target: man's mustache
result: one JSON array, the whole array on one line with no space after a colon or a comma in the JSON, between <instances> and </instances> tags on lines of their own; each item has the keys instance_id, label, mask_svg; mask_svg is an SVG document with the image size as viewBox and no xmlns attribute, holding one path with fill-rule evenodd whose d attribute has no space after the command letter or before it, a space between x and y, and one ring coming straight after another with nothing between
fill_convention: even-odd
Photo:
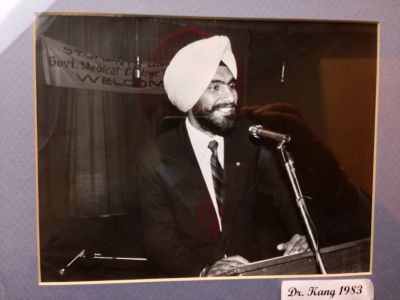
<instances>
[{"instance_id":1,"label":"man's mustache","mask_svg":"<svg viewBox=\"0 0 400 300\"><path fill-rule=\"evenodd\" d=\"M217 104L213 106L209 109L206 109L204 110L210 113L211 113L217 110L224 108L232 108L236 110L238 109L238 106L236 104L230 103L220 103L222 104Z\"/></svg>"}]
</instances>

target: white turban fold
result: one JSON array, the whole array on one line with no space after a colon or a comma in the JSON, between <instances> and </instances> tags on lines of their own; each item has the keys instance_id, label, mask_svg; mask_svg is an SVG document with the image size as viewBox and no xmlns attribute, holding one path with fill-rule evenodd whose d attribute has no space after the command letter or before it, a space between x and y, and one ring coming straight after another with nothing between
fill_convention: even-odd
<instances>
[{"instance_id":1,"label":"white turban fold","mask_svg":"<svg viewBox=\"0 0 400 300\"><path fill-rule=\"evenodd\" d=\"M232 51L229 38L225 36L215 36L196 41L184 47L177 52L166 69L164 76L164 88L172 104L177 107L180 111L185 112L189 111L197 102L208 86L216 73L221 61L229 68L236 80L237 76L237 70L236 61Z\"/></svg>"}]
</instances>

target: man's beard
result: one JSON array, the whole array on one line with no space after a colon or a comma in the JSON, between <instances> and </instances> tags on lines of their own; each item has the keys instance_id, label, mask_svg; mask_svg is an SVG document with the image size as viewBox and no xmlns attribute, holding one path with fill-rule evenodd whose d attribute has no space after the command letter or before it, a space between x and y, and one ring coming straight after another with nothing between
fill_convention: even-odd
<instances>
[{"instance_id":1,"label":"man's beard","mask_svg":"<svg viewBox=\"0 0 400 300\"><path fill-rule=\"evenodd\" d=\"M233 104L218 104L214 106L210 109L204 108L200 103L196 103L192 109L193 115L199 124L203 129L212 133L216 135L225 136L229 134L232 130L234 128L236 119L237 105ZM224 116L217 118L214 114L218 109L223 108L229 106L233 108L233 112L229 115Z\"/></svg>"}]
</instances>

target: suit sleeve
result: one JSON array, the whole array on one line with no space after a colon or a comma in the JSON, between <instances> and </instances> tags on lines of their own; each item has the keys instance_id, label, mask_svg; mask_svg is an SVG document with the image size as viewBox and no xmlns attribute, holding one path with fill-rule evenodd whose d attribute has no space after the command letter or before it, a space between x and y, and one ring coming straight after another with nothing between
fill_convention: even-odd
<instances>
[{"instance_id":1,"label":"suit sleeve","mask_svg":"<svg viewBox=\"0 0 400 300\"><path fill-rule=\"evenodd\" d=\"M140 202L142 213L144 232L144 242L148 253L157 263L161 268L162 271L174 276L198 276L207 263L201 259L186 247L182 243L177 235L175 225L171 199L166 184L157 171L159 165L157 152L147 150L145 155L141 155L138 166L141 179L140 198Z\"/></svg>"}]
</instances>

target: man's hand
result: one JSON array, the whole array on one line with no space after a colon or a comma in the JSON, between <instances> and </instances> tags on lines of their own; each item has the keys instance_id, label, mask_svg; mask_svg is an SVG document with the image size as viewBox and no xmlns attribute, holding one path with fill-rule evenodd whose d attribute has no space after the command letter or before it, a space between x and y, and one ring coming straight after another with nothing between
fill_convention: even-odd
<instances>
[{"instance_id":1,"label":"man's hand","mask_svg":"<svg viewBox=\"0 0 400 300\"><path fill-rule=\"evenodd\" d=\"M277 249L281 251L285 251L283 255L284 256L301 253L307 251L309 248L309 246L306 239L304 235L295 234L288 242L279 244L277 245Z\"/></svg>"},{"instance_id":2,"label":"man's hand","mask_svg":"<svg viewBox=\"0 0 400 300\"><path fill-rule=\"evenodd\" d=\"M240 266L242 266L249 263L249 261L244 258L240 256L230 256L232 257L227 257L220 260L219 260L213 264L205 275L205 276L209 277L216 276L229 275L229 271L234 271L234 269Z\"/></svg>"}]
</instances>

